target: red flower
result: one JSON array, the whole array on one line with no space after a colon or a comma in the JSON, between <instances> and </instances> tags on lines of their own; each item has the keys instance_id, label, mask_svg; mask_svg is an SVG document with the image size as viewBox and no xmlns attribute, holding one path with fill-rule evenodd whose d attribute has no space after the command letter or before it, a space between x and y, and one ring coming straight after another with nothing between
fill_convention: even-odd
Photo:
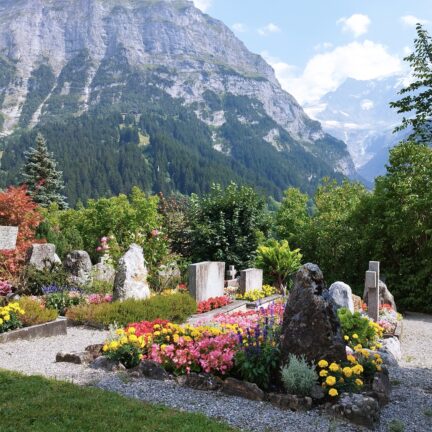
<instances>
[{"instance_id":1,"label":"red flower","mask_svg":"<svg viewBox=\"0 0 432 432\"><path fill-rule=\"evenodd\" d=\"M227 296L219 296L221 297L210 298L207 300L199 302L197 308L197 313L203 313L216 309L220 308L229 304L232 302L231 298Z\"/></svg>"}]
</instances>

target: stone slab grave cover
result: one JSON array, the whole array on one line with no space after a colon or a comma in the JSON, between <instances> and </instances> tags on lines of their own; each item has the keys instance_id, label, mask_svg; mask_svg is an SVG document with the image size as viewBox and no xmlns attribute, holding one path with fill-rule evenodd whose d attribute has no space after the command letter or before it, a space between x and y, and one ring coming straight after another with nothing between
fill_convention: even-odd
<instances>
[{"instance_id":1,"label":"stone slab grave cover","mask_svg":"<svg viewBox=\"0 0 432 432\"><path fill-rule=\"evenodd\" d=\"M61 260L56 253L56 248L54 244L45 243L47 244L33 244L29 250L28 255L28 264L33 266L39 270L44 270L42 269L48 268L54 264L61 264Z\"/></svg>"},{"instance_id":2,"label":"stone slab grave cover","mask_svg":"<svg viewBox=\"0 0 432 432\"><path fill-rule=\"evenodd\" d=\"M119 261L118 269L116 274L114 283L113 300L125 300L131 298L138 299L138 300L150 297L150 291L147 280L148 271L144 259L143 249L138 244L132 244L127 252Z\"/></svg>"},{"instance_id":3,"label":"stone slab grave cover","mask_svg":"<svg viewBox=\"0 0 432 432\"><path fill-rule=\"evenodd\" d=\"M244 294L250 291L257 289L261 289L263 285L263 269L258 269L253 268L249 269L243 270L240 273L240 284L239 293Z\"/></svg>"},{"instance_id":4,"label":"stone slab grave cover","mask_svg":"<svg viewBox=\"0 0 432 432\"><path fill-rule=\"evenodd\" d=\"M189 266L189 290L191 295L195 298L197 302L208 300L209 298L223 296L224 292L225 262L215 262L207 261L209 262L204 262L193 264Z\"/></svg>"},{"instance_id":5,"label":"stone slab grave cover","mask_svg":"<svg viewBox=\"0 0 432 432\"><path fill-rule=\"evenodd\" d=\"M354 313L354 305L351 287L347 284L339 281L332 284L329 289L329 292L332 297L338 308L345 308L349 309L351 313Z\"/></svg>"},{"instance_id":6,"label":"stone slab grave cover","mask_svg":"<svg viewBox=\"0 0 432 432\"><path fill-rule=\"evenodd\" d=\"M289 295L284 314L283 320L281 341L282 353L282 362L287 363L290 353L299 356L305 356L306 360L311 363L324 359L330 362L346 361L346 351L337 312L336 306L325 285L323 274L317 265L309 263L302 266L296 275L295 284Z\"/></svg>"},{"instance_id":7,"label":"stone slab grave cover","mask_svg":"<svg viewBox=\"0 0 432 432\"><path fill-rule=\"evenodd\" d=\"M18 227L10 226L0 226L0 251L13 250L15 250L16 246L16 242L18 234Z\"/></svg>"}]
</instances>

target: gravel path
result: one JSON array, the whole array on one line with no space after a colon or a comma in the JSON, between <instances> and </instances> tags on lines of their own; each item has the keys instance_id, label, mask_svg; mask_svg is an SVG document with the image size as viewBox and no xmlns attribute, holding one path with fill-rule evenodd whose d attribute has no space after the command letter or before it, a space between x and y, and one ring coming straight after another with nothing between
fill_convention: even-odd
<instances>
[{"instance_id":1,"label":"gravel path","mask_svg":"<svg viewBox=\"0 0 432 432\"><path fill-rule=\"evenodd\" d=\"M176 409L202 413L224 421L243 430L265 432L293 431L300 432L346 432L364 430L338 421L334 421L316 411L301 413L280 410L265 402L258 402L227 396L219 393L199 391L179 386L172 382L164 382L142 379L132 379L125 373L112 374L67 363L55 363L55 356L58 351L83 351L86 345L103 342L106 336L106 332L76 327L68 328L68 335L29 341L18 341L0 345L0 368L14 370L29 374L39 374L80 384L92 384L104 389L150 402L159 403ZM405 317L402 341L403 358L400 368L391 368L390 375L394 385L391 403L383 410L381 423L375 431L384 432L402 431L409 432L432 432L432 316L417 314L410 314ZM404 425L403 429L392 428L392 425Z\"/></svg>"},{"instance_id":2,"label":"gravel path","mask_svg":"<svg viewBox=\"0 0 432 432\"><path fill-rule=\"evenodd\" d=\"M106 339L107 332L96 330L90 330L79 327L69 327L67 331L67 336L63 335L26 341L22 340L6 343L0 345L0 368L18 371L30 375L41 375L78 384L88 384L107 375L101 371L95 370L79 365L68 363L55 363L56 354L60 351L70 352L73 351L84 351L85 347L91 344L102 343Z\"/></svg>"}]
</instances>

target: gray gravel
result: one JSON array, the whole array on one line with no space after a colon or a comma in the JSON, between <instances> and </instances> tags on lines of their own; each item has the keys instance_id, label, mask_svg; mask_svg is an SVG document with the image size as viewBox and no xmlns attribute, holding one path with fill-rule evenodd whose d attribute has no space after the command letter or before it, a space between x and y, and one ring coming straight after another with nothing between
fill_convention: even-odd
<instances>
[{"instance_id":1,"label":"gray gravel","mask_svg":"<svg viewBox=\"0 0 432 432\"><path fill-rule=\"evenodd\" d=\"M30 375L41 375L78 384L87 384L106 376L106 373L88 368L84 366L68 363L55 363L56 354L60 351L84 351L85 347L91 344L103 343L107 335L105 331L94 330L78 327L69 327L66 335L36 339L29 341L20 340L8 343L0 344L0 368L21 372Z\"/></svg>"},{"instance_id":2,"label":"gray gravel","mask_svg":"<svg viewBox=\"0 0 432 432\"><path fill-rule=\"evenodd\" d=\"M28 374L38 374L74 382L80 384L92 384L104 389L149 402L158 403L181 410L203 413L244 430L253 431L339 432L361 431L361 428L333 420L317 411L302 413L280 410L265 402L256 402L212 392L205 392L179 386L172 382L163 382L144 379L132 379L125 373L112 374L67 363L55 363L55 356L58 351L82 351L87 345L104 342L107 332L75 327L67 329L69 335L28 341L18 341L0 345L0 368L18 371ZM400 368L391 368L390 373L394 386L391 403L383 410L380 424L376 431L389 432L391 423L398 422L403 423L405 432L432 432L432 317L418 314L410 314L405 318L402 340L403 359Z\"/></svg>"}]
</instances>

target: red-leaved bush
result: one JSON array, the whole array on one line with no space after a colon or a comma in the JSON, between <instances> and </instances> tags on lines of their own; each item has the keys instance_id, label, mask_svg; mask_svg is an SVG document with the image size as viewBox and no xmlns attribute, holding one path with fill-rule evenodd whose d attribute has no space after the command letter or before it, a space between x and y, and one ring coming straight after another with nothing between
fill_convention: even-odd
<instances>
[{"instance_id":1,"label":"red-leaved bush","mask_svg":"<svg viewBox=\"0 0 432 432\"><path fill-rule=\"evenodd\" d=\"M35 233L37 228L43 219L41 214L38 210L37 204L33 202L31 198L27 193L27 189L24 185L19 187L11 187L0 193L0 225L7 226L18 226L18 234L15 251L0 251L0 277L6 279L16 276L25 261L27 251L32 244L35 243Z\"/></svg>"},{"instance_id":2,"label":"red-leaved bush","mask_svg":"<svg viewBox=\"0 0 432 432\"><path fill-rule=\"evenodd\" d=\"M216 309L220 308L229 304L232 302L231 298L227 296L219 296L221 297L210 298L207 300L199 302L197 308L197 313L203 313Z\"/></svg>"}]
</instances>

